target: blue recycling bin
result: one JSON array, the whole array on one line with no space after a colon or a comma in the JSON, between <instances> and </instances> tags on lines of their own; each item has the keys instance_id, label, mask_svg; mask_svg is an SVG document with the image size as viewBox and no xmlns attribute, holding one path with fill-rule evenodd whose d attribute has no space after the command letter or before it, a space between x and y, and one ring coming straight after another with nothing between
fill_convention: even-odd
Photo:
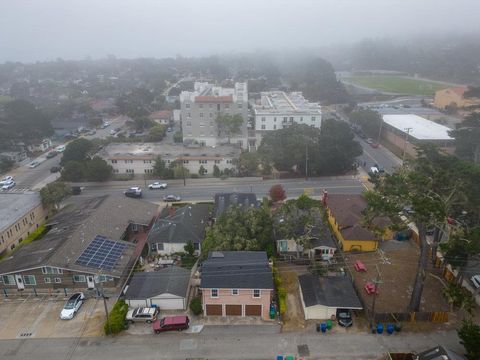
<instances>
[{"instance_id":1,"label":"blue recycling bin","mask_svg":"<svg viewBox=\"0 0 480 360\"><path fill-rule=\"evenodd\" d=\"M384 329L383 324L379 323L378 325L377 323L377 332L378 334L382 334Z\"/></svg>"},{"instance_id":2,"label":"blue recycling bin","mask_svg":"<svg viewBox=\"0 0 480 360\"><path fill-rule=\"evenodd\" d=\"M393 334L394 330L394 325L392 324L387 324L387 329L386 329L388 334Z\"/></svg>"},{"instance_id":3,"label":"blue recycling bin","mask_svg":"<svg viewBox=\"0 0 480 360\"><path fill-rule=\"evenodd\" d=\"M275 359L280 360L284 360L284 359L283 355L277 355L277 358Z\"/></svg>"},{"instance_id":4,"label":"blue recycling bin","mask_svg":"<svg viewBox=\"0 0 480 360\"><path fill-rule=\"evenodd\" d=\"M321 323L321 332L324 333L326 332L327 328L327 324L325 323Z\"/></svg>"}]
</instances>

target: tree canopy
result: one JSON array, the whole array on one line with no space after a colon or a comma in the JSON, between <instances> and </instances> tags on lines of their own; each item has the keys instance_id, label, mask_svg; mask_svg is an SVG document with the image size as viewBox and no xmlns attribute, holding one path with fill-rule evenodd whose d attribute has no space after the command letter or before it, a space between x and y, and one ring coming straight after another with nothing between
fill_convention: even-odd
<instances>
[{"instance_id":1,"label":"tree canopy","mask_svg":"<svg viewBox=\"0 0 480 360\"><path fill-rule=\"evenodd\" d=\"M228 137L228 141L230 142L230 138L234 135L241 133L241 128L243 124L244 120L241 114L237 114L231 115L232 114L219 113L215 121L216 121L218 129L218 136L224 135Z\"/></svg>"},{"instance_id":2,"label":"tree canopy","mask_svg":"<svg viewBox=\"0 0 480 360\"><path fill-rule=\"evenodd\" d=\"M450 131L450 135L455 138L455 154L461 159L473 161L480 164L480 113L472 113L464 119L462 123L458 124L456 129Z\"/></svg>"},{"instance_id":3,"label":"tree canopy","mask_svg":"<svg viewBox=\"0 0 480 360\"><path fill-rule=\"evenodd\" d=\"M40 190L40 194L42 202L44 206L53 206L56 210L59 205L67 196L71 194L71 190L69 186L62 182L53 182L48 184Z\"/></svg>"},{"instance_id":4,"label":"tree canopy","mask_svg":"<svg viewBox=\"0 0 480 360\"><path fill-rule=\"evenodd\" d=\"M72 142L68 143L63 154L61 161L62 164L65 164L70 161L82 161L86 160L88 155L93 148L93 143L89 140L83 138L79 138L72 141Z\"/></svg>"},{"instance_id":5,"label":"tree canopy","mask_svg":"<svg viewBox=\"0 0 480 360\"><path fill-rule=\"evenodd\" d=\"M376 139L378 137L380 129L382 123L382 119L379 113L375 111L368 109L358 109L349 113L348 115L350 122L356 125L361 127L363 131L368 137Z\"/></svg>"}]
</instances>

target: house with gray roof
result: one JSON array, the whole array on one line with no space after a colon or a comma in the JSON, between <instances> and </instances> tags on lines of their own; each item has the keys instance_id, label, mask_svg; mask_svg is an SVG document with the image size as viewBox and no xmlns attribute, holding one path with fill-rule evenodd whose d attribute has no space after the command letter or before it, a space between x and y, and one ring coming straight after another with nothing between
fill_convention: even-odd
<instances>
[{"instance_id":1,"label":"house with gray roof","mask_svg":"<svg viewBox=\"0 0 480 360\"><path fill-rule=\"evenodd\" d=\"M203 242L205 234L205 228L208 224L211 216L210 211L211 204L190 204L179 208L172 207L164 209L153 225L148 237L150 251L158 254L167 255L179 252L185 252L184 248L187 243L192 242L196 253L201 253L201 243Z\"/></svg>"},{"instance_id":2,"label":"house with gray roof","mask_svg":"<svg viewBox=\"0 0 480 360\"><path fill-rule=\"evenodd\" d=\"M230 193L217 193L214 198L215 204L215 217L217 218L229 209L230 207L235 206L242 208L242 209L257 208L260 206L255 193L246 193L232 192Z\"/></svg>"},{"instance_id":3,"label":"house with gray roof","mask_svg":"<svg viewBox=\"0 0 480 360\"><path fill-rule=\"evenodd\" d=\"M6 192L0 194L0 254L3 254L14 249L33 232L44 223L48 214L41 201L40 195L35 192L28 192L20 193Z\"/></svg>"},{"instance_id":4,"label":"house with gray roof","mask_svg":"<svg viewBox=\"0 0 480 360\"><path fill-rule=\"evenodd\" d=\"M349 277L345 276L320 276L312 274L299 275L300 296L306 320L315 319L331 319L336 313L337 309L346 309L361 310L362 306L351 281Z\"/></svg>"},{"instance_id":5,"label":"house with gray roof","mask_svg":"<svg viewBox=\"0 0 480 360\"><path fill-rule=\"evenodd\" d=\"M170 266L153 272L138 272L133 275L126 289L124 299L130 307L147 307L156 306L161 310L185 310L187 306L187 300L190 277L190 270L175 266Z\"/></svg>"},{"instance_id":6,"label":"house with gray roof","mask_svg":"<svg viewBox=\"0 0 480 360\"><path fill-rule=\"evenodd\" d=\"M201 281L200 288L202 292L202 305L205 316L256 316L268 319L273 290L274 289L272 271L265 251L213 251L208 254L208 258L201 264Z\"/></svg>"},{"instance_id":7,"label":"house with gray roof","mask_svg":"<svg viewBox=\"0 0 480 360\"><path fill-rule=\"evenodd\" d=\"M94 289L100 282L105 287L116 287L121 285L140 253L146 241L147 234L154 219L157 215L157 205L123 197L113 197L108 195L86 200L76 205L69 205L46 224L47 233L42 238L22 247L0 262L0 288L8 292L17 291L41 291L47 289Z\"/></svg>"}]
</instances>

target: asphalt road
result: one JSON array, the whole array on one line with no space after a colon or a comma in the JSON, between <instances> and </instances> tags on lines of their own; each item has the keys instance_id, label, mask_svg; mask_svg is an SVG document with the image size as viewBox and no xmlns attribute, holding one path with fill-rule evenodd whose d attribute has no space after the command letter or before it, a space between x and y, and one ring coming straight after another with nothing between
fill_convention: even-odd
<instances>
[{"instance_id":1,"label":"asphalt road","mask_svg":"<svg viewBox=\"0 0 480 360\"><path fill-rule=\"evenodd\" d=\"M11 340L0 341L0 358L7 360L22 360L26 359L45 360L88 360L92 359L111 360L135 359L202 360L225 359L273 360L278 355L302 355L301 358L306 360L319 359L325 360L334 359L381 359L388 352L422 351L440 344L458 352L463 350L454 331L423 333L400 333L392 335L374 335L366 333L330 333L323 335L312 331L279 333L271 333L261 330L266 326L210 326L198 334L174 333L166 333L158 335L127 336L123 335L114 337L63 339L58 338Z\"/></svg>"},{"instance_id":2,"label":"asphalt road","mask_svg":"<svg viewBox=\"0 0 480 360\"><path fill-rule=\"evenodd\" d=\"M368 173L370 170L370 168L376 164L384 169L388 173L392 173L396 167L401 167L402 161L393 154L387 149L386 149L381 145L377 148L372 147L363 139L357 136L356 135L356 139L361 145L363 150L363 154L357 158L363 169Z\"/></svg>"},{"instance_id":3,"label":"asphalt road","mask_svg":"<svg viewBox=\"0 0 480 360\"><path fill-rule=\"evenodd\" d=\"M264 180L256 178L233 178L225 180L215 179L186 179L186 187L181 180L168 181L168 189L164 190L149 190L145 185L144 180L123 182L111 182L103 184L78 184L84 188L80 197L89 197L110 194L114 196L124 196L123 191L132 186L141 186L143 190L143 200L154 202L161 202L164 195L172 194L180 196L184 200L194 201L207 200L213 200L214 193L225 192L254 192L259 199L268 196L268 192L272 185L278 184L282 184L287 194L287 197L297 197L305 192L312 196L320 196L323 189L325 189L332 194L338 193L345 194L360 194L366 189L358 178L351 176L345 176L343 177L315 178L307 180L303 179L271 180ZM146 181L147 185L154 181Z\"/></svg>"}]
</instances>

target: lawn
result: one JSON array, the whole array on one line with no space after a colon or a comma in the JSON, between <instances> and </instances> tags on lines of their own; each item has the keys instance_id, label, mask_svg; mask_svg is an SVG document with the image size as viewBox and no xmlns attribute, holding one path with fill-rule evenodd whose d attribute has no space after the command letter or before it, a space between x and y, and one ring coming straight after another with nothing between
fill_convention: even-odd
<instances>
[{"instance_id":1,"label":"lawn","mask_svg":"<svg viewBox=\"0 0 480 360\"><path fill-rule=\"evenodd\" d=\"M0 104L4 104L14 99L10 98L12 97L7 96L0 95Z\"/></svg>"},{"instance_id":2,"label":"lawn","mask_svg":"<svg viewBox=\"0 0 480 360\"><path fill-rule=\"evenodd\" d=\"M401 94L412 95L420 95L431 96L438 90L449 87L451 85L408 78L400 76L384 75L365 75L363 76L356 76L346 77L345 80L354 84L357 85L382 91Z\"/></svg>"}]
</instances>

